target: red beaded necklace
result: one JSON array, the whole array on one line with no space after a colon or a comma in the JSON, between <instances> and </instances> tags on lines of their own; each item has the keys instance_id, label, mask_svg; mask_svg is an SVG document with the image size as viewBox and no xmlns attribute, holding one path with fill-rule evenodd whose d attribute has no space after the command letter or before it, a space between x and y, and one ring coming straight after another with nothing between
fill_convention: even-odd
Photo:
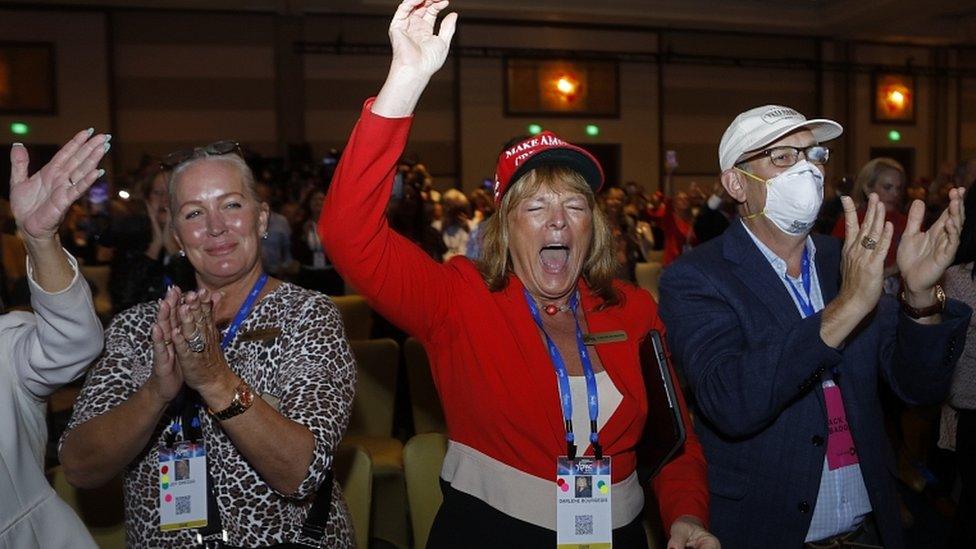
<instances>
[{"instance_id":1,"label":"red beaded necklace","mask_svg":"<svg viewBox=\"0 0 976 549\"><path fill-rule=\"evenodd\" d=\"M544 310L547 315L553 316L560 312L569 311L570 309L567 303L566 305L558 306L554 304L550 304L545 306Z\"/></svg>"},{"instance_id":2,"label":"red beaded necklace","mask_svg":"<svg viewBox=\"0 0 976 549\"><path fill-rule=\"evenodd\" d=\"M549 316L553 316L561 312L566 312L571 311L571 306L567 303L562 305L548 304L542 307L543 311Z\"/></svg>"}]
</instances>

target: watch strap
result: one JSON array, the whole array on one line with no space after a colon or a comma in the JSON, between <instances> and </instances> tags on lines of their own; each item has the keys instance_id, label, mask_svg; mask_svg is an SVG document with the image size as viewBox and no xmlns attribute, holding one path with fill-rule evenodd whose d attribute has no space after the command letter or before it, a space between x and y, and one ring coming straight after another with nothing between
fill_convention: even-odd
<instances>
[{"instance_id":1,"label":"watch strap","mask_svg":"<svg viewBox=\"0 0 976 549\"><path fill-rule=\"evenodd\" d=\"M242 379L235 389L235 394L233 400L228 406L221 410L216 412L208 408L208 412L215 418L221 422L241 414L250 408L256 396L256 395L249 385Z\"/></svg>"},{"instance_id":2,"label":"watch strap","mask_svg":"<svg viewBox=\"0 0 976 549\"><path fill-rule=\"evenodd\" d=\"M904 289L900 292L899 297L902 309L906 315L914 319L918 319L942 313L945 306L946 296L944 291L940 284L935 286L936 294L936 303L927 307L921 308L916 308L909 305L905 299L905 293Z\"/></svg>"}]
</instances>

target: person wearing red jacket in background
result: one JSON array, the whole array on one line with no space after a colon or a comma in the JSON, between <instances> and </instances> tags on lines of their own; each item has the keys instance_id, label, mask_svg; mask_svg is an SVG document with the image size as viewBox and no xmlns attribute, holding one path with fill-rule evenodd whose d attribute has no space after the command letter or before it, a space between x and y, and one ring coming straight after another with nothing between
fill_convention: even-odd
<instances>
[{"instance_id":1,"label":"person wearing red jacket in background","mask_svg":"<svg viewBox=\"0 0 976 549\"><path fill-rule=\"evenodd\" d=\"M694 220L692 213L690 200L686 192L680 190L673 198L661 197L659 205L655 207L648 206L647 211L648 217L657 222L665 236L662 264L665 268L679 257L687 246L693 245L694 238L692 229Z\"/></svg>"},{"instance_id":2,"label":"person wearing red jacket in background","mask_svg":"<svg viewBox=\"0 0 976 549\"><path fill-rule=\"evenodd\" d=\"M440 476L444 499L430 533L428 547L553 547L563 527L556 518L557 460L566 455L590 456L601 453L612 458L612 542L619 547L647 547L642 525L643 491L637 479L635 448L648 421L645 391L637 345L651 329L664 330L650 294L614 279L613 241L603 214L594 208L594 194L603 182L602 168L589 153L547 132L515 144L500 155L495 187L496 214L484 222L483 256L478 265L460 255L440 264L390 229L384 216L397 162L404 150L416 104L433 74L444 64L458 15L446 15L437 35L433 25L448 1L406 0L398 7L389 29L393 52L390 72L377 98L367 100L336 172L318 225L322 241L342 276L362 292L373 308L424 344L444 410L450 442ZM720 544L706 529L708 501L705 464L698 440L690 430L684 447L653 481L671 548L716 549ZM617 333L614 342L587 346L579 333ZM569 418L564 407L566 378L573 395ZM589 417L596 397L599 402L596 422ZM596 383L595 395L581 373ZM577 445L568 441L574 426Z\"/></svg>"}]
</instances>

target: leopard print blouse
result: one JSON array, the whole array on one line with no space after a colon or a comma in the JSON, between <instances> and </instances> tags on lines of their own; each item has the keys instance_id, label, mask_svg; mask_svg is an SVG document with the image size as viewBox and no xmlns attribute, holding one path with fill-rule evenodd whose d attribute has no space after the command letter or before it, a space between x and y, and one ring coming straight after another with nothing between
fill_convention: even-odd
<instances>
[{"instance_id":1,"label":"leopard print blouse","mask_svg":"<svg viewBox=\"0 0 976 549\"><path fill-rule=\"evenodd\" d=\"M337 308L326 296L285 283L268 294L255 307L224 354L230 367L264 398L277 401L280 414L307 427L315 437L314 459L297 493L286 496L269 487L241 455L216 421L207 416L202 425L223 528L227 531L229 545L247 547L297 541L315 492L332 463L332 456L347 426L355 387L356 368ZM135 306L117 315L107 330L104 354L89 373L66 431L123 403L149 378L152 361L151 327L157 315L158 305L154 301ZM171 548L196 547L196 529L161 532L159 525L158 449L166 426L164 419L157 427L152 444L126 469L124 482L127 546L143 548ZM335 485L327 530L319 547L352 547L352 526L337 482Z\"/></svg>"}]
</instances>

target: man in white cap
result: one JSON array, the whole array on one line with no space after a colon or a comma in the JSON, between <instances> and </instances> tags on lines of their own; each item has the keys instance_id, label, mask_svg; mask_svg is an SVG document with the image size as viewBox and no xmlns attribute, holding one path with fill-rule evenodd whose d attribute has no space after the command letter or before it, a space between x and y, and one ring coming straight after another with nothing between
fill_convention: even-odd
<instances>
[{"instance_id":1,"label":"man in white cap","mask_svg":"<svg viewBox=\"0 0 976 549\"><path fill-rule=\"evenodd\" d=\"M693 394L698 416L696 427L707 457L712 531L728 547L898 547L904 546L892 475L894 463L877 392L879 377L909 403L938 402L945 396L971 312L964 304L947 299L937 283L954 258L963 221L963 189L952 189L950 206L927 232L920 231L925 205L915 201L896 257L905 283L900 302L882 295L884 259L893 231L875 194L871 195L862 225L848 196L843 198L847 240L809 234L822 203L824 170L830 151L822 143L842 135L841 125L825 118L809 120L792 108L768 105L740 113L723 135L719 149L722 186L738 204L739 219L721 236L688 253L666 270L661 283L661 314L667 326L670 349Z\"/></svg>"}]
</instances>

